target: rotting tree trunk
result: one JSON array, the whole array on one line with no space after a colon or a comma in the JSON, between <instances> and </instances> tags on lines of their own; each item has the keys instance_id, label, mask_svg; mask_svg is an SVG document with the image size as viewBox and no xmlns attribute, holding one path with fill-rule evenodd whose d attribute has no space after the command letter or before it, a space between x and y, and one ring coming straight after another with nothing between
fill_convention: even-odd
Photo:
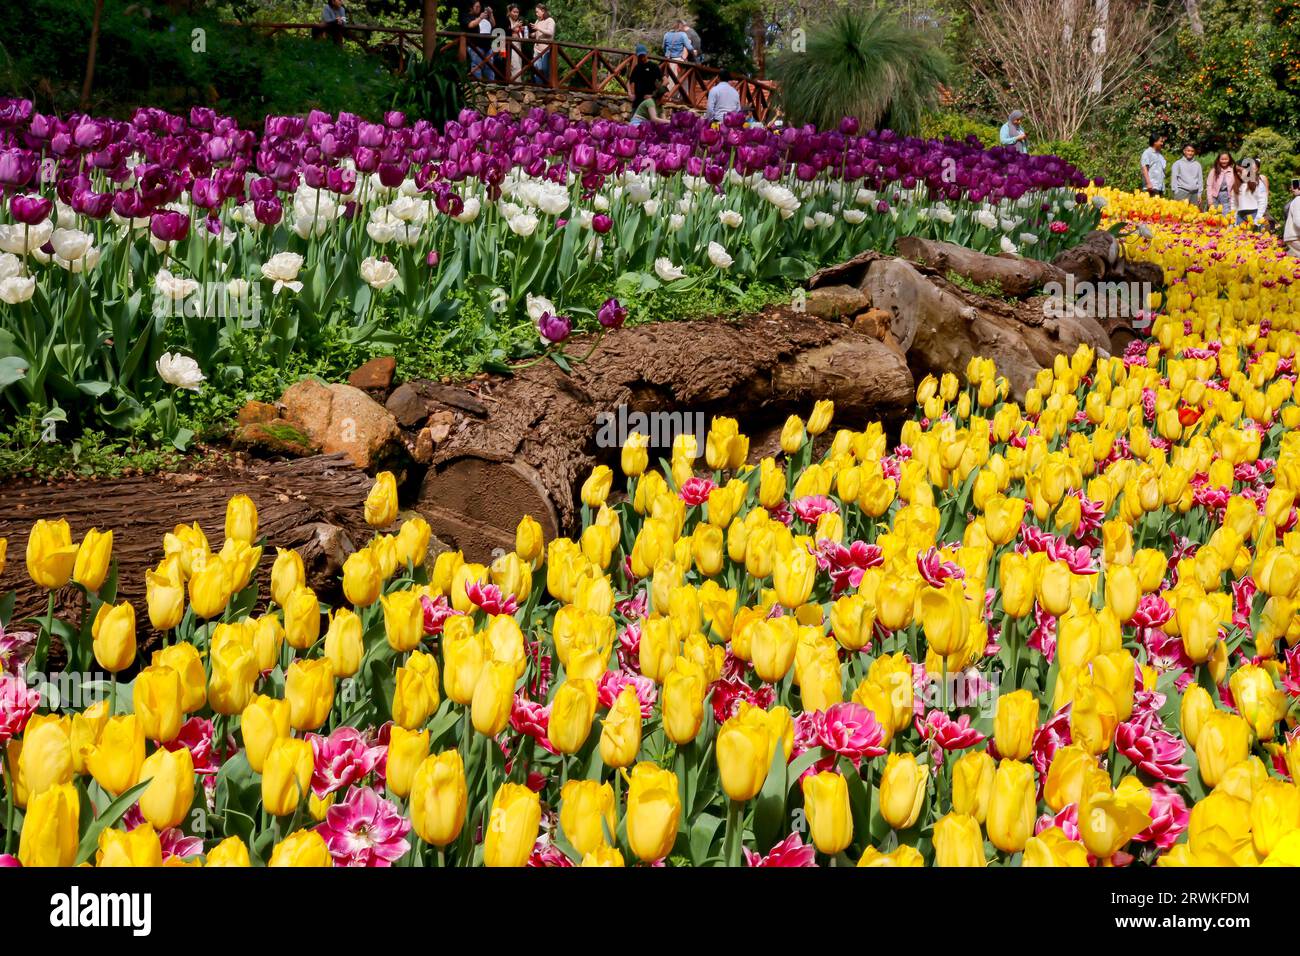
<instances>
[{"instance_id":1,"label":"rotting tree trunk","mask_svg":"<svg viewBox=\"0 0 1300 956\"><path fill-rule=\"evenodd\" d=\"M1005 295L1023 297L1050 282L1064 281L1064 272L1047 262L1015 256L993 256L951 243L931 240L913 236L899 237L897 245L898 255L928 267L944 277L951 271L978 285L996 284Z\"/></svg>"},{"instance_id":2,"label":"rotting tree trunk","mask_svg":"<svg viewBox=\"0 0 1300 956\"><path fill-rule=\"evenodd\" d=\"M602 462L617 466L620 440L600 442L601 415L642 412L674 415L666 422L693 432L716 414L736 417L745 430L794 411L806 414L816 399L834 399L837 424L852 426L902 413L912 396L913 382L904 361L888 347L842 324L825 321L788 309L773 309L740 322L692 321L645 325L609 333L588 361L575 364L569 375L547 360L493 384L479 395L489 410L486 419L470 420L437 451L415 507L429 520L435 535L482 561L496 548L512 549L517 522L528 513L541 523L547 539L574 529L577 517L575 490L593 466ZM568 354L582 355L591 343L579 341L569 345ZM651 448L652 462L669 450Z\"/></svg>"},{"instance_id":3,"label":"rotting tree trunk","mask_svg":"<svg viewBox=\"0 0 1300 956\"><path fill-rule=\"evenodd\" d=\"M227 468L209 473L183 473L93 481L78 481L0 489L0 537L8 538L10 559L0 591L17 589L16 621L45 611L45 594L27 577L22 557L32 524L39 518L67 518L76 542L92 527L114 532L113 552L118 568L118 600L128 600L135 606L143 635L149 630L145 610L145 572L161 561L163 536L179 524L200 523L214 551L223 546L226 502L238 493L250 496L259 512L259 534L268 540L258 571L264 597L276 547L299 549L307 566L309 583L322 591L333 586L344 557L370 537L364 518L364 500L374 480L338 454L271 463L255 463L242 472ZM73 588L59 598L74 599Z\"/></svg>"}]
</instances>

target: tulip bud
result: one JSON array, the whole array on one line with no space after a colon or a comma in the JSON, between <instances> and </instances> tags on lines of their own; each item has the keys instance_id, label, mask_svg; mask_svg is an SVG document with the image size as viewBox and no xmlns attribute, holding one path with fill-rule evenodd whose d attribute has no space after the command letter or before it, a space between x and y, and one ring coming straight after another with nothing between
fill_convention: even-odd
<instances>
[{"instance_id":1,"label":"tulip bud","mask_svg":"<svg viewBox=\"0 0 1300 956\"><path fill-rule=\"evenodd\" d=\"M195 778L192 756L188 748L180 747L173 751L160 747L143 762L139 779L151 781L140 796L139 803L141 812L147 821L158 831L178 826L184 821L194 800Z\"/></svg>"},{"instance_id":2,"label":"tulip bud","mask_svg":"<svg viewBox=\"0 0 1300 956\"><path fill-rule=\"evenodd\" d=\"M237 836L230 836L207 852L204 865L206 868L221 867L247 868L251 866L250 856L246 844Z\"/></svg>"},{"instance_id":3,"label":"tulip bud","mask_svg":"<svg viewBox=\"0 0 1300 956\"><path fill-rule=\"evenodd\" d=\"M372 552L364 548L350 554L344 562L343 575L343 587L345 596L349 602L358 607L368 607L378 599L382 586L382 579L379 567Z\"/></svg>"},{"instance_id":4,"label":"tulip bud","mask_svg":"<svg viewBox=\"0 0 1300 956\"><path fill-rule=\"evenodd\" d=\"M271 590L273 601L283 607L294 592L306 584L305 568L301 555L294 549L277 549L277 555L272 567L271 578Z\"/></svg>"},{"instance_id":5,"label":"tulip bud","mask_svg":"<svg viewBox=\"0 0 1300 956\"><path fill-rule=\"evenodd\" d=\"M847 783L843 776L832 771L824 771L803 777L801 783L804 799L804 806L814 844L821 853L833 856L845 850L853 839L853 821Z\"/></svg>"},{"instance_id":6,"label":"tulip bud","mask_svg":"<svg viewBox=\"0 0 1300 956\"><path fill-rule=\"evenodd\" d=\"M171 668L159 664L141 669L133 685L133 707L146 737L164 744L170 742L177 736L184 721L184 695L181 684L181 676Z\"/></svg>"},{"instance_id":7,"label":"tulip bud","mask_svg":"<svg viewBox=\"0 0 1300 956\"><path fill-rule=\"evenodd\" d=\"M716 740L716 756L723 788L730 800L743 802L754 798L761 790L766 779L771 759L769 734L766 724L747 721L738 715L726 721L719 730Z\"/></svg>"},{"instance_id":8,"label":"tulip bud","mask_svg":"<svg viewBox=\"0 0 1300 956\"><path fill-rule=\"evenodd\" d=\"M412 826L421 839L432 845L445 847L458 837L465 823L468 797L466 780L460 755L455 749L440 754L427 757L418 768L411 783L410 804Z\"/></svg>"},{"instance_id":9,"label":"tulip bud","mask_svg":"<svg viewBox=\"0 0 1300 956\"><path fill-rule=\"evenodd\" d=\"M111 562L113 538L112 531L102 533L93 527L85 536L77 552L72 579L89 592L98 592L107 577Z\"/></svg>"},{"instance_id":10,"label":"tulip bud","mask_svg":"<svg viewBox=\"0 0 1300 956\"><path fill-rule=\"evenodd\" d=\"M476 731L488 737L494 737L504 729L512 712L516 677L514 663L492 661L483 667L474 691L471 703L471 720Z\"/></svg>"},{"instance_id":11,"label":"tulip bud","mask_svg":"<svg viewBox=\"0 0 1300 956\"><path fill-rule=\"evenodd\" d=\"M22 748L18 759L19 771L25 783L29 799L53 787L68 783L72 780L74 770L70 724L67 720L49 717L38 721L35 717L30 720L22 740Z\"/></svg>"},{"instance_id":12,"label":"tulip bud","mask_svg":"<svg viewBox=\"0 0 1300 956\"><path fill-rule=\"evenodd\" d=\"M946 815L935 823L933 834L935 854L935 865L941 867L982 867L986 865L983 840L978 822L974 817L954 812Z\"/></svg>"},{"instance_id":13,"label":"tulip bud","mask_svg":"<svg viewBox=\"0 0 1300 956\"><path fill-rule=\"evenodd\" d=\"M258 773L262 773L267 755L276 740L290 737L290 706L288 701L257 694L250 701L241 714L240 728L245 747L245 755L251 768Z\"/></svg>"},{"instance_id":14,"label":"tulip bud","mask_svg":"<svg viewBox=\"0 0 1300 956\"><path fill-rule=\"evenodd\" d=\"M430 736L427 730L415 732L394 724L390 732L385 781L387 791L402 799L409 797L414 777L419 767L429 755Z\"/></svg>"},{"instance_id":15,"label":"tulip bud","mask_svg":"<svg viewBox=\"0 0 1300 956\"><path fill-rule=\"evenodd\" d=\"M635 760L640 748L642 729L642 717L640 703L633 685L627 684L621 691L603 721L600 742L600 756L607 767L618 768L630 766Z\"/></svg>"},{"instance_id":16,"label":"tulip bud","mask_svg":"<svg viewBox=\"0 0 1300 956\"><path fill-rule=\"evenodd\" d=\"M419 729L436 710L440 701L438 686L439 676L436 658L419 650L410 654L405 664L397 669L394 694L391 711L395 723L409 730Z\"/></svg>"},{"instance_id":17,"label":"tulip bud","mask_svg":"<svg viewBox=\"0 0 1300 956\"><path fill-rule=\"evenodd\" d=\"M1025 760L1031 751L1033 738L1038 726L1039 701L1029 690L1018 690L1001 696L998 700L994 723L994 730L998 753L1003 756L1015 760Z\"/></svg>"},{"instance_id":18,"label":"tulip bud","mask_svg":"<svg viewBox=\"0 0 1300 956\"><path fill-rule=\"evenodd\" d=\"M385 595L380 598L383 609L385 631L390 647L399 653L405 653L418 647L424 635L423 622L424 618L422 602L418 593L412 590L406 590Z\"/></svg>"},{"instance_id":19,"label":"tulip bud","mask_svg":"<svg viewBox=\"0 0 1300 956\"><path fill-rule=\"evenodd\" d=\"M79 551L78 547L72 544L70 530L66 520L50 521L41 518L33 526L29 536L26 554L26 560L29 576L40 587L46 590L55 590L64 586L72 574Z\"/></svg>"},{"instance_id":20,"label":"tulip bud","mask_svg":"<svg viewBox=\"0 0 1300 956\"><path fill-rule=\"evenodd\" d=\"M298 830L274 846L268 867L318 868L333 866L333 860L324 839L316 829Z\"/></svg>"},{"instance_id":21,"label":"tulip bud","mask_svg":"<svg viewBox=\"0 0 1300 956\"><path fill-rule=\"evenodd\" d=\"M989 839L997 848L1007 853L1020 852L1033 832L1036 802L1036 784L1033 767L1018 760L1002 759L995 773L992 790L989 800L986 823Z\"/></svg>"},{"instance_id":22,"label":"tulip bud","mask_svg":"<svg viewBox=\"0 0 1300 956\"><path fill-rule=\"evenodd\" d=\"M210 653L211 674L208 684L207 700L215 713L230 716L241 712L252 696L255 683L259 675L258 662L250 642L240 632L228 631L219 635L214 634Z\"/></svg>"},{"instance_id":23,"label":"tulip bud","mask_svg":"<svg viewBox=\"0 0 1300 956\"><path fill-rule=\"evenodd\" d=\"M119 795L138 782L145 755L145 742L143 730L136 715L109 717L100 736L100 741L88 754L86 760L87 769L104 790L115 796Z\"/></svg>"},{"instance_id":24,"label":"tulip bud","mask_svg":"<svg viewBox=\"0 0 1300 956\"><path fill-rule=\"evenodd\" d=\"M894 753L888 756L881 778L880 786L881 816L896 830L908 829L917 821L924 803L927 784L927 769L918 763L914 755Z\"/></svg>"},{"instance_id":25,"label":"tulip bud","mask_svg":"<svg viewBox=\"0 0 1300 956\"><path fill-rule=\"evenodd\" d=\"M19 840L18 859L24 867L70 867L75 864L79 843L80 800L76 789L71 783L64 783L44 790L28 800Z\"/></svg>"},{"instance_id":26,"label":"tulip bud","mask_svg":"<svg viewBox=\"0 0 1300 956\"><path fill-rule=\"evenodd\" d=\"M162 851L160 838L154 827L146 822L128 831L106 828L100 832L95 866L100 868L119 867L162 867Z\"/></svg>"},{"instance_id":27,"label":"tulip bud","mask_svg":"<svg viewBox=\"0 0 1300 956\"><path fill-rule=\"evenodd\" d=\"M255 505L247 495L241 494L230 498L227 505L225 524L225 536L227 540L234 539L251 545L257 539L258 515Z\"/></svg>"},{"instance_id":28,"label":"tulip bud","mask_svg":"<svg viewBox=\"0 0 1300 956\"><path fill-rule=\"evenodd\" d=\"M146 570L146 601L150 622L154 629L160 631L170 630L180 625L184 612L184 586L179 582L165 575Z\"/></svg>"},{"instance_id":29,"label":"tulip bud","mask_svg":"<svg viewBox=\"0 0 1300 956\"><path fill-rule=\"evenodd\" d=\"M634 854L644 862L652 862L666 858L676 841L681 805L676 774L647 761L634 766L628 780L628 794L625 814L628 843Z\"/></svg>"},{"instance_id":30,"label":"tulip bud","mask_svg":"<svg viewBox=\"0 0 1300 956\"><path fill-rule=\"evenodd\" d=\"M134 608L127 601L117 605L101 604L92 626L93 649L96 660L105 670L115 674L127 668L134 662L136 655L136 621Z\"/></svg>"},{"instance_id":31,"label":"tulip bud","mask_svg":"<svg viewBox=\"0 0 1300 956\"><path fill-rule=\"evenodd\" d=\"M983 824L987 818L989 803L992 795L996 764L988 752L970 750L963 754L953 765L952 778L952 807L955 812L970 815Z\"/></svg>"},{"instance_id":32,"label":"tulip bud","mask_svg":"<svg viewBox=\"0 0 1300 956\"><path fill-rule=\"evenodd\" d=\"M539 833L541 810L538 794L523 785L505 783L497 790L492 803L484 843L484 865L488 867L522 867L528 862Z\"/></svg>"},{"instance_id":33,"label":"tulip bud","mask_svg":"<svg viewBox=\"0 0 1300 956\"><path fill-rule=\"evenodd\" d=\"M311 743L305 739L289 737L275 739L266 756L262 772L262 803L267 812L275 816L286 816L294 812L307 797L314 766L314 756Z\"/></svg>"},{"instance_id":34,"label":"tulip bud","mask_svg":"<svg viewBox=\"0 0 1300 956\"><path fill-rule=\"evenodd\" d=\"M1197 735L1195 750L1202 780L1207 787L1215 787L1229 770L1248 758L1250 749L1250 725L1246 720L1236 714L1216 710L1206 715Z\"/></svg>"},{"instance_id":35,"label":"tulip bud","mask_svg":"<svg viewBox=\"0 0 1300 956\"><path fill-rule=\"evenodd\" d=\"M354 676L359 670L365 651L361 620L359 616L346 607L340 607L331 613L325 640L324 651L325 659L329 661L336 677L345 678Z\"/></svg>"},{"instance_id":36,"label":"tulip bud","mask_svg":"<svg viewBox=\"0 0 1300 956\"><path fill-rule=\"evenodd\" d=\"M584 856L611 842L617 829L615 797L611 784L590 780L568 780L561 789L561 800L559 816L560 824L565 836L575 849Z\"/></svg>"},{"instance_id":37,"label":"tulip bud","mask_svg":"<svg viewBox=\"0 0 1300 956\"><path fill-rule=\"evenodd\" d=\"M398 499L395 477L389 470L376 474L375 482L368 494L364 504L364 517L367 524L375 528L386 528L397 519Z\"/></svg>"}]
</instances>

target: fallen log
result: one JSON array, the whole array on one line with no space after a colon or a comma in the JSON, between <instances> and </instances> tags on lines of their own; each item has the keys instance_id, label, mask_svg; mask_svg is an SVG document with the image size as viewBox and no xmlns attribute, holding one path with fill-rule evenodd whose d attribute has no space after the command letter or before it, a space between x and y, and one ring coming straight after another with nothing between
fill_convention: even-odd
<instances>
[{"instance_id":1,"label":"fallen log","mask_svg":"<svg viewBox=\"0 0 1300 956\"><path fill-rule=\"evenodd\" d=\"M576 487L597 463L617 464L624 428L636 413L662 416L652 428L652 459L668 453L672 430L697 432L702 453L704 436L713 415L735 416L747 432L793 412L806 414L818 398L836 402L836 423L850 428L901 413L911 401L913 383L903 358L884 345L842 323L828 322L788 308L775 308L733 324L705 320L641 325L607 334L587 361L573 364L571 374L547 360L489 384L478 396L488 410L485 418L468 418L437 450L415 506L430 522L434 535L481 561L497 548L512 549L516 524L525 513L539 520L548 538L574 529L577 517ZM579 355L591 347L591 340L571 342L567 354Z\"/></svg>"},{"instance_id":2,"label":"fallen log","mask_svg":"<svg viewBox=\"0 0 1300 956\"><path fill-rule=\"evenodd\" d=\"M943 276L954 273L980 286L997 285L1005 295L1021 298L1051 282L1062 282L1065 274L1050 263L1016 256L993 256L951 243L932 240L914 236L903 236L898 239L897 248L900 256L926 267Z\"/></svg>"},{"instance_id":3,"label":"fallen log","mask_svg":"<svg viewBox=\"0 0 1300 956\"><path fill-rule=\"evenodd\" d=\"M0 583L0 591L17 590L16 620L44 612L46 596L27 576L23 558L31 526L38 518L67 519L75 543L92 527L114 531L113 552L118 568L118 600L129 600L136 608L143 636L148 630L145 609L145 573L162 559L162 537L177 525L199 522L214 550L222 548L227 500L238 493L250 496L259 512L259 534L269 541L257 573L265 596L276 546L300 550L312 585L324 592L337 585L336 576L346 555L370 538L364 519L364 500L374 480L339 454L275 462L253 462L244 470L223 467L208 473L178 473L93 481L75 481L0 489L0 536L9 540L9 560ZM61 607L74 605L77 591L70 586L57 596Z\"/></svg>"},{"instance_id":4,"label":"fallen log","mask_svg":"<svg viewBox=\"0 0 1300 956\"><path fill-rule=\"evenodd\" d=\"M1066 314L1049 314L1042 299L1009 302L969 293L936 276L929 276L905 259L883 259L871 264L862 286L875 307L891 312L891 331L906 352L908 363L916 377L950 371L961 374L972 356L993 358L1000 374L1007 376L1015 397L1021 400L1039 370L1052 364L1055 354L1070 354L1082 343L1108 352L1111 343L1102 327L1094 319Z\"/></svg>"}]
</instances>

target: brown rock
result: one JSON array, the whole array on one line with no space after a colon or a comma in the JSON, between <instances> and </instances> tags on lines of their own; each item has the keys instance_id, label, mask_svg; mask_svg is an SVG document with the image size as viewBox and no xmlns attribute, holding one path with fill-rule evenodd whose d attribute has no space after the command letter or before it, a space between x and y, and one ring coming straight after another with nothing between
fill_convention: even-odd
<instances>
[{"instance_id":1,"label":"brown rock","mask_svg":"<svg viewBox=\"0 0 1300 956\"><path fill-rule=\"evenodd\" d=\"M251 424L271 422L277 418L277 410L273 404L250 400L238 412L237 421L239 426L246 426Z\"/></svg>"},{"instance_id":2,"label":"brown rock","mask_svg":"<svg viewBox=\"0 0 1300 956\"><path fill-rule=\"evenodd\" d=\"M348 380L349 385L356 388L368 390L385 391L391 386L396 364L394 356L380 356L366 362L351 373Z\"/></svg>"},{"instance_id":3,"label":"brown rock","mask_svg":"<svg viewBox=\"0 0 1300 956\"><path fill-rule=\"evenodd\" d=\"M848 285L829 285L819 287L807 292L804 312L822 318L849 317L870 307L871 303L866 294L859 289Z\"/></svg>"},{"instance_id":4,"label":"brown rock","mask_svg":"<svg viewBox=\"0 0 1300 956\"><path fill-rule=\"evenodd\" d=\"M891 332L892 315L889 311L884 309L872 308L858 315L853 322L853 329L862 332L879 341L884 341Z\"/></svg>"},{"instance_id":5,"label":"brown rock","mask_svg":"<svg viewBox=\"0 0 1300 956\"><path fill-rule=\"evenodd\" d=\"M432 433L430 427L424 427L417 434L412 452L413 459L419 464L426 465L431 461L435 443L432 437Z\"/></svg>"},{"instance_id":6,"label":"brown rock","mask_svg":"<svg viewBox=\"0 0 1300 956\"><path fill-rule=\"evenodd\" d=\"M430 411L429 404L416 386L411 383L404 383L393 390L386 403L386 407L400 426L409 428L417 425L428 417Z\"/></svg>"},{"instance_id":7,"label":"brown rock","mask_svg":"<svg viewBox=\"0 0 1300 956\"><path fill-rule=\"evenodd\" d=\"M336 384L327 386L309 378L291 386L281 398L283 417L295 425L326 453L343 452L360 468L372 469L390 458L402 447L400 432L392 415L363 391L350 385Z\"/></svg>"},{"instance_id":8,"label":"brown rock","mask_svg":"<svg viewBox=\"0 0 1300 956\"><path fill-rule=\"evenodd\" d=\"M274 453L298 456L306 456L318 453L321 447L297 426L287 420L276 418L266 422L254 421L239 426L231 438L232 445L237 448L260 448Z\"/></svg>"},{"instance_id":9,"label":"brown rock","mask_svg":"<svg viewBox=\"0 0 1300 956\"><path fill-rule=\"evenodd\" d=\"M441 410L430 416L426 430L430 432L431 440L436 443L444 441L449 434L454 423L454 413L449 410Z\"/></svg>"}]
</instances>

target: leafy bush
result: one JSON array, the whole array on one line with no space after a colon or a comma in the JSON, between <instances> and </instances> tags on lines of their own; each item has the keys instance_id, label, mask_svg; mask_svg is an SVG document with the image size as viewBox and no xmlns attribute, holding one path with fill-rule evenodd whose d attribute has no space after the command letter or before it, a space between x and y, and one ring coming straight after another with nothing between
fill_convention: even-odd
<instances>
[{"instance_id":1,"label":"leafy bush","mask_svg":"<svg viewBox=\"0 0 1300 956\"><path fill-rule=\"evenodd\" d=\"M927 138L942 139L946 137L956 140L964 140L973 134L984 146L994 146L998 144L998 127L992 124L982 122L960 113L948 111L930 112L923 117L921 125L921 135Z\"/></svg>"},{"instance_id":2,"label":"leafy bush","mask_svg":"<svg viewBox=\"0 0 1300 956\"><path fill-rule=\"evenodd\" d=\"M303 36L262 36L242 27L224 26L212 14L145 13L143 7L110 2L104 8L92 95L99 112L127 113L143 103L179 109L200 101L245 121L259 123L266 113L299 113L315 108L335 112L341 109L376 116L389 106L398 82L382 61L351 45L344 47ZM30 0L25 6L25 28L4 33L0 78L9 91L31 96L43 110L65 112L77 107L91 28L92 4L79 0Z\"/></svg>"},{"instance_id":3,"label":"leafy bush","mask_svg":"<svg viewBox=\"0 0 1300 956\"><path fill-rule=\"evenodd\" d=\"M946 80L949 64L935 31L906 24L895 14L879 7L865 12L843 8L810 29L805 52L782 51L769 66L769 74L779 87L782 105L788 119L795 124L813 123L821 128L834 127L842 117L852 116L868 127L884 126L911 136L920 131L925 113L937 103L940 85Z\"/></svg>"}]
</instances>

